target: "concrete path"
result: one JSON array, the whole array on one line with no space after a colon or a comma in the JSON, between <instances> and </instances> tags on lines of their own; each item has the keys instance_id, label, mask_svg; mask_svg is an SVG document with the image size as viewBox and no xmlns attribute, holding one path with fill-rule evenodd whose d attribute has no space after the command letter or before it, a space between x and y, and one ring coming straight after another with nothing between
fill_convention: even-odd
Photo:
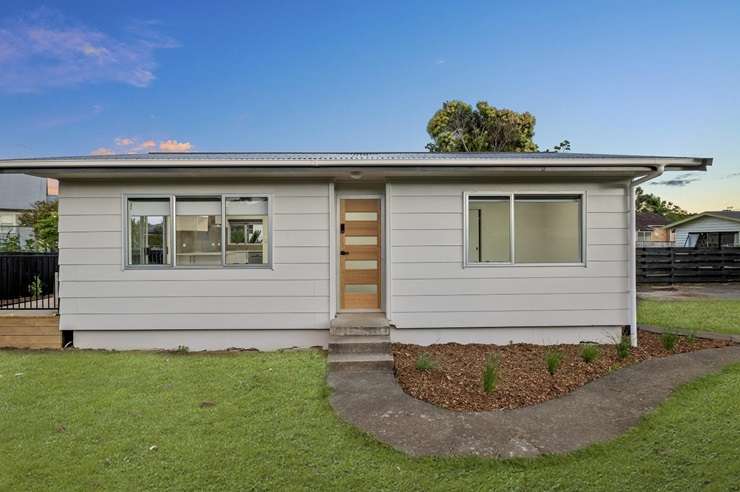
<instances>
[{"instance_id":1,"label":"concrete path","mask_svg":"<svg viewBox=\"0 0 740 492\"><path fill-rule=\"evenodd\" d=\"M676 387L704 375L718 371L728 364L740 362L740 346L681 354L661 359L652 359L622 369L588 384L562 397L535 406L518 409L475 413L455 412L443 409L410 397L398 386L391 371L355 372L329 372L327 379L333 393L329 402L341 418L385 443L410 455L475 455L508 458L564 453L615 438L637 424L640 418L663 402Z\"/></svg>"},{"instance_id":2,"label":"concrete path","mask_svg":"<svg viewBox=\"0 0 740 492\"><path fill-rule=\"evenodd\" d=\"M648 284L638 285L638 289L637 294L639 299L664 300L680 300L721 299L740 300L740 283L683 283L685 284L661 285L654 285Z\"/></svg>"}]
</instances>

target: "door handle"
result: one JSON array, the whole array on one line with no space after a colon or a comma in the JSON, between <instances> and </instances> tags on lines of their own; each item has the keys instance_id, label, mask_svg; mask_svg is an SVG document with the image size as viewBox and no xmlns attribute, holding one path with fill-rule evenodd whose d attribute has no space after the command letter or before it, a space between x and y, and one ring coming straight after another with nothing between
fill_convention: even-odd
<instances>
[{"instance_id":1,"label":"door handle","mask_svg":"<svg viewBox=\"0 0 740 492\"><path fill-rule=\"evenodd\" d=\"M340 255L345 256L343 255L347 255L350 253L347 251L342 250L341 252L340 250Z\"/></svg>"}]
</instances>

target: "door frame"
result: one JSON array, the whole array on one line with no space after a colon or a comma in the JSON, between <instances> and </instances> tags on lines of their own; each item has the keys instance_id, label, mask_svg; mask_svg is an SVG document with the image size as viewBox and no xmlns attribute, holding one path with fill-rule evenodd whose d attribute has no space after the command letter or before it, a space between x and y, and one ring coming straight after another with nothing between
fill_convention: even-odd
<instances>
[{"instance_id":1,"label":"door frame","mask_svg":"<svg viewBox=\"0 0 740 492\"><path fill-rule=\"evenodd\" d=\"M337 190L335 194L334 213L334 239L336 246L332 252L335 269L334 287L336 291L335 313L385 312L386 306L385 283L386 241L385 194L381 192L365 192L354 190ZM342 199L378 199L380 203L379 219L380 223L380 260L378 264L379 272L379 279L378 292L380 309L363 309L343 310L341 304L342 300L341 285L341 269L339 256L341 249L341 233L340 229L341 219L341 203Z\"/></svg>"}]
</instances>

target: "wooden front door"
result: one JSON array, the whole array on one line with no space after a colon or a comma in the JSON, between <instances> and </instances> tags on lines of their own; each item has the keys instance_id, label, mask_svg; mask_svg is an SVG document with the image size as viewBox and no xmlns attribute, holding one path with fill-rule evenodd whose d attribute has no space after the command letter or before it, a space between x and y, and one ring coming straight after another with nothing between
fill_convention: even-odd
<instances>
[{"instance_id":1,"label":"wooden front door","mask_svg":"<svg viewBox=\"0 0 740 492\"><path fill-rule=\"evenodd\" d=\"M339 259L340 273L340 309L345 310L380 310L381 272L381 231L380 198L370 199L340 199L340 255Z\"/></svg>"}]
</instances>

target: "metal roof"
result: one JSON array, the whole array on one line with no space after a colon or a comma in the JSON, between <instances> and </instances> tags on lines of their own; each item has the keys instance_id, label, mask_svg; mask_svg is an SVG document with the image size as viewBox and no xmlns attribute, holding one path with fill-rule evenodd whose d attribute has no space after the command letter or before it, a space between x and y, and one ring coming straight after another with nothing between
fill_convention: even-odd
<instances>
[{"instance_id":1,"label":"metal roof","mask_svg":"<svg viewBox=\"0 0 740 492\"><path fill-rule=\"evenodd\" d=\"M725 210L723 211L706 211L689 217L663 226L664 228L669 229L695 220L704 217L710 217L727 220L740 223L740 211L733 211Z\"/></svg>"},{"instance_id":2,"label":"metal roof","mask_svg":"<svg viewBox=\"0 0 740 492\"><path fill-rule=\"evenodd\" d=\"M534 161L543 160L571 160L598 161L603 160L646 161L650 160L663 161L685 161L692 160L705 165L711 165L712 158L696 157L605 154L540 152L480 152L458 153L408 152L185 152L179 153L153 152L145 154L128 154L40 157L13 159L0 159L0 163L9 162L60 161L193 161L311 161L391 161L395 162L412 161L460 160L465 161L478 160L485 161L530 160Z\"/></svg>"}]
</instances>

